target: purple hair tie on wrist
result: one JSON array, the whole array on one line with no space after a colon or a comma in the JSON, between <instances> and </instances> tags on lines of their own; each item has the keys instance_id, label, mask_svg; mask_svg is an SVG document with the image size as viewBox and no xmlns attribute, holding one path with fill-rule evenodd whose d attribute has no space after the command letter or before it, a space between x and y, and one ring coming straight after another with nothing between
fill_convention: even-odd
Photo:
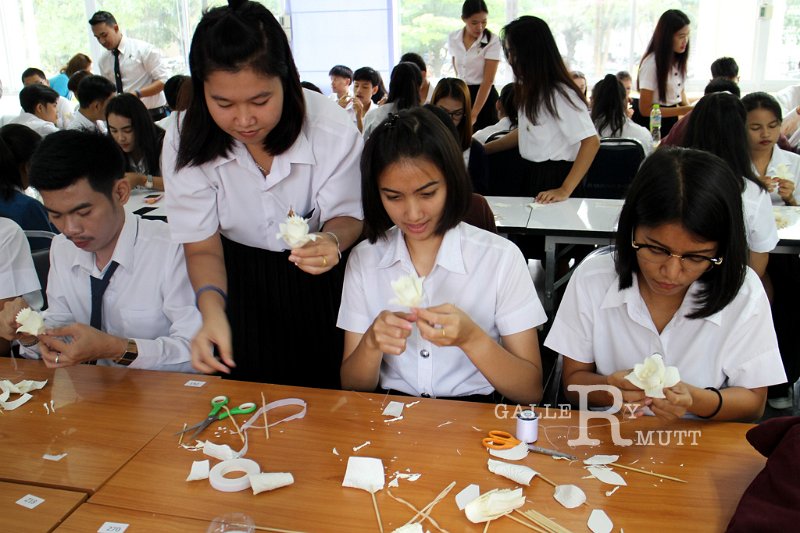
<instances>
[{"instance_id":1,"label":"purple hair tie on wrist","mask_svg":"<svg viewBox=\"0 0 800 533\"><path fill-rule=\"evenodd\" d=\"M208 291L212 291L218 293L223 299L226 307L227 305L227 294L220 288L216 286L212 285L205 285L200 288L195 292L196 302L196 307L199 307L199 298L201 294Z\"/></svg>"}]
</instances>

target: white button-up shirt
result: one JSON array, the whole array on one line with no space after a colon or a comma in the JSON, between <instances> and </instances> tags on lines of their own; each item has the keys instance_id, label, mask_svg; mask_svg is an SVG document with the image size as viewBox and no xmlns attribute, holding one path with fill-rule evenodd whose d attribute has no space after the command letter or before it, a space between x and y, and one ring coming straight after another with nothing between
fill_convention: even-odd
<instances>
[{"instance_id":1,"label":"white button-up shirt","mask_svg":"<svg viewBox=\"0 0 800 533\"><path fill-rule=\"evenodd\" d=\"M120 70L124 92L134 92L156 81L166 82L170 75L162 61L161 52L151 44L143 41L127 37L123 35L118 46ZM99 68L102 75L115 84L114 61L114 56L111 50L105 50L98 61ZM155 95L140 98L148 109L157 108L166 105L166 99L162 90Z\"/></svg>"},{"instance_id":2,"label":"white button-up shirt","mask_svg":"<svg viewBox=\"0 0 800 533\"><path fill-rule=\"evenodd\" d=\"M734 300L718 313L706 318L690 319L685 316L697 308L696 296L701 287L699 281L691 285L681 306L660 334L656 329L646 304L641 296L636 274L630 288L620 291L612 253L588 259L581 264L572 276L545 345L563 355L583 363L595 363L597 374L604 375L631 368L655 352L663 354L665 364L678 367L682 382L699 387L713 387L738 386L746 388L757 388L785 382L786 378L779 352L768 300L758 276L749 267L743 284Z\"/></svg>"},{"instance_id":3,"label":"white button-up shirt","mask_svg":"<svg viewBox=\"0 0 800 533\"><path fill-rule=\"evenodd\" d=\"M11 219L0 217L0 264L0 299L13 298L40 290L40 284L34 266L29 245L22 229Z\"/></svg>"},{"instance_id":4,"label":"white button-up shirt","mask_svg":"<svg viewBox=\"0 0 800 533\"><path fill-rule=\"evenodd\" d=\"M467 85L479 85L483 82L485 60L500 60L502 52L499 38L493 32L488 40L485 34L470 46L469 51L464 47L463 36L463 28L448 34L448 50L454 61L457 74Z\"/></svg>"},{"instance_id":5,"label":"white button-up shirt","mask_svg":"<svg viewBox=\"0 0 800 533\"><path fill-rule=\"evenodd\" d=\"M657 103L663 105L673 106L681 104L681 94L685 87L685 76L682 76L676 64L672 65L668 73L666 88L666 96L662 97L659 92L656 62L654 54L649 54L640 65L638 77L639 90L645 89L653 91L653 104Z\"/></svg>"},{"instance_id":6,"label":"white button-up shirt","mask_svg":"<svg viewBox=\"0 0 800 533\"><path fill-rule=\"evenodd\" d=\"M536 327L547 319L537 295L523 256L513 243L495 234L462 223L445 233L433 269L423 282L424 300L420 307L425 308L450 303L461 309L489 336L495 340ZM389 302L394 298L391 281L415 272L402 232L395 226L387 233L387 239L371 244L365 241L355 247L348 260L337 327L359 334L365 333L382 310L409 311ZM460 396L491 393L494 388L459 347L439 347L421 338L415 327L407 341L406 350L401 356L383 355L380 380L381 387L413 395Z\"/></svg>"},{"instance_id":7,"label":"white button-up shirt","mask_svg":"<svg viewBox=\"0 0 800 533\"><path fill-rule=\"evenodd\" d=\"M139 357L129 366L133 368L191 372L190 342L201 326L201 316L195 305L194 294L188 278L182 246L171 242L167 224L159 221L145 220L128 212L112 256L119 266L111 278L103 297L102 318L102 330L110 334L136 340ZM57 235L51 246L51 263L47 287L48 309L44 312L45 324L49 328L76 323L89 324L91 315L91 289L89 277L102 278L108 266L102 272L97 268L94 253L82 251L63 235ZM100 359L97 364L115 366L111 359ZM24 355L34 355L33 351L25 351Z\"/></svg>"},{"instance_id":8,"label":"white button-up shirt","mask_svg":"<svg viewBox=\"0 0 800 533\"><path fill-rule=\"evenodd\" d=\"M86 117L78 109L73 116L66 129L71 130L84 130L106 134L107 130L104 121L93 121Z\"/></svg>"},{"instance_id":9,"label":"white button-up shirt","mask_svg":"<svg viewBox=\"0 0 800 533\"><path fill-rule=\"evenodd\" d=\"M759 253L769 252L773 250L779 241L776 224L772 208L772 204L769 194L752 181L745 178L745 189L742 195L744 222L748 246L751 251Z\"/></svg>"},{"instance_id":10,"label":"white button-up shirt","mask_svg":"<svg viewBox=\"0 0 800 533\"><path fill-rule=\"evenodd\" d=\"M597 136L596 129L592 121L586 104L580 100L571 88L563 86L570 99L565 98L560 92L555 91L555 104L559 114L558 118L550 114L544 106L540 106L537 124L532 124L525 113L524 108L520 106L518 121L518 138L519 150L522 157L529 161L537 162L548 161L574 161L580 149L580 142L587 137Z\"/></svg>"},{"instance_id":11,"label":"white button-up shirt","mask_svg":"<svg viewBox=\"0 0 800 533\"><path fill-rule=\"evenodd\" d=\"M359 164L363 144L357 129L344 110L317 93L305 90L306 116L300 135L288 151L274 157L270 173L264 178L244 144L235 140L229 154L198 167L188 166L175 173L175 164L179 140L177 119L166 133L161 160L166 189L166 206L173 239L179 242L198 242L211 236L219 229L224 236L238 243L267 250L280 251L288 247L278 236L279 224L284 222L290 209L309 220L310 232L318 231L329 219L344 216L362 219Z\"/></svg>"},{"instance_id":12,"label":"white button-up shirt","mask_svg":"<svg viewBox=\"0 0 800 533\"><path fill-rule=\"evenodd\" d=\"M800 206L800 155L783 150L776 145L773 148L772 155L767 167L766 176L773 178L780 177L790 180L795 184L794 198ZM785 205L784 200L779 196L777 184L774 190L770 194L770 198L773 205L781 206ZM780 165L784 165L787 175L781 175ZM755 174L758 175L758 171L753 167Z\"/></svg>"},{"instance_id":13,"label":"white button-up shirt","mask_svg":"<svg viewBox=\"0 0 800 533\"><path fill-rule=\"evenodd\" d=\"M42 119L33 114L22 111L20 115L12 119L8 124L20 124L28 127L43 137L51 133L59 131L59 128L51 122Z\"/></svg>"}]
</instances>

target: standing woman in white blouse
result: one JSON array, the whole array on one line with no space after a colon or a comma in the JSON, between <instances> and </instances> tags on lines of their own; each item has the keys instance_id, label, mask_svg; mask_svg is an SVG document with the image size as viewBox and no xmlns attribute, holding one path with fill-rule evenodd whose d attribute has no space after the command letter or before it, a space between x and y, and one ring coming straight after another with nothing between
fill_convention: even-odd
<instances>
[{"instance_id":1,"label":"standing woman in white blouse","mask_svg":"<svg viewBox=\"0 0 800 533\"><path fill-rule=\"evenodd\" d=\"M639 67L637 86L640 93L639 108L643 121L648 121L653 104L660 104L662 117L661 132L662 138L667 135L680 116L684 115L691 110L685 94L685 82L689 50L690 22L688 16L679 10L672 9L662 13Z\"/></svg>"},{"instance_id":2,"label":"standing woman in white blouse","mask_svg":"<svg viewBox=\"0 0 800 533\"><path fill-rule=\"evenodd\" d=\"M204 372L223 372L233 378L317 387L338 388L342 335L335 327L344 271L340 255L355 242L362 230L359 161L362 145L358 130L344 111L318 94L302 90L286 35L275 17L259 3L238 0L206 12L193 35L190 57L193 97L182 121L175 121L166 136L163 153L169 223L173 239L184 243L188 271L204 324L192 343L193 367ZM306 219L316 239L291 250L278 234L290 210Z\"/></svg>"},{"instance_id":3,"label":"standing woman in white blouse","mask_svg":"<svg viewBox=\"0 0 800 533\"><path fill-rule=\"evenodd\" d=\"M468 0L463 3L461 17L465 26L449 35L448 46L456 76L465 81L469 88L472 105L472 116L473 132L496 123L498 119L495 106L498 96L494 82L501 54L501 47L499 38L487 29L488 9L484 0Z\"/></svg>"}]
</instances>

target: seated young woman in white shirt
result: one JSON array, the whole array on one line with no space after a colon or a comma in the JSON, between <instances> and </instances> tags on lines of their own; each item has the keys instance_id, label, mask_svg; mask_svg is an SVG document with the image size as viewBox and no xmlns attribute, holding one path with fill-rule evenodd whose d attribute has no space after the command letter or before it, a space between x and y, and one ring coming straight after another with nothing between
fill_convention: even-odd
<instances>
[{"instance_id":1,"label":"seated young woman in white shirt","mask_svg":"<svg viewBox=\"0 0 800 533\"><path fill-rule=\"evenodd\" d=\"M593 87L592 96L591 118L601 138L625 138L637 140L642 145L645 155L649 155L653 150L653 143L651 135L648 130L632 121L627 115L627 96L624 86L614 74L607 75Z\"/></svg>"},{"instance_id":2,"label":"seated young woman in white shirt","mask_svg":"<svg viewBox=\"0 0 800 533\"><path fill-rule=\"evenodd\" d=\"M768 190L773 205L783 205L796 206L800 197L800 192L796 187L800 174L800 155L783 150L777 146L781 130L782 121L780 105L774 97L764 92L755 92L747 95L741 100L747 113L747 126L750 154L755 173Z\"/></svg>"},{"instance_id":3,"label":"seated young woman in white shirt","mask_svg":"<svg viewBox=\"0 0 800 533\"><path fill-rule=\"evenodd\" d=\"M348 261L338 323L346 333L341 374L343 388L370 391L381 388L416 396L492 400L494 391L520 404L540 401L542 393L542 374L536 328L546 320L521 252L508 240L461 222L470 204L471 189L458 144L442 122L426 109L417 108L392 115L370 136L361 159L365 230L368 240L355 247ZM421 302L410 308L393 303L392 282L409 275L423 277Z\"/></svg>"},{"instance_id":4,"label":"seated young woman in white shirt","mask_svg":"<svg viewBox=\"0 0 800 533\"><path fill-rule=\"evenodd\" d=\"M614 253L593 257L580 264L570 281L545 345L564 355L563 378L565 389L570 385L609 385L621 389L623 401L649 407L655 415L669 421L688 414L718 420L756 420L764 410L767 386L785 381L767 297L757 276L748 266L741 197L736 187L741 180L723 160L704 151L684 149L660 149L644 161L631 186L621 211ZM666 365L677 366L682 381L664 390L665 399L651 398L625 378L635 364L656 352L662 354ZM613 402L609 393L597 391L589 395L590 406L608 406ZM577 401L577 392L567 392L569 399Z\"/></svg>"}]
</instances>

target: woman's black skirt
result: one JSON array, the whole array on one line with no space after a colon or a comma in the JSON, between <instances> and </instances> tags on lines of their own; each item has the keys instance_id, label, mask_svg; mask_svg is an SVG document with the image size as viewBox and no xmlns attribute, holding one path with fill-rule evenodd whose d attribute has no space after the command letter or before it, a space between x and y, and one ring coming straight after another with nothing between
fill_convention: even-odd
<instances>
[{"instance_id":1,"label":"woman's black skirt","mask_svg":"<svg viewBox=\"0 0 800 533\"><path fill-rule=\"evenodd\" d=\"M499 96L494 86L491 86L487 99L479 114L476 122L473 126L473 132L495 124L498 122L498 118L495 104L499 97ZM473 106L480 87L480 85L470 85L468 86Z\"/></svg>"}]
</instances>

